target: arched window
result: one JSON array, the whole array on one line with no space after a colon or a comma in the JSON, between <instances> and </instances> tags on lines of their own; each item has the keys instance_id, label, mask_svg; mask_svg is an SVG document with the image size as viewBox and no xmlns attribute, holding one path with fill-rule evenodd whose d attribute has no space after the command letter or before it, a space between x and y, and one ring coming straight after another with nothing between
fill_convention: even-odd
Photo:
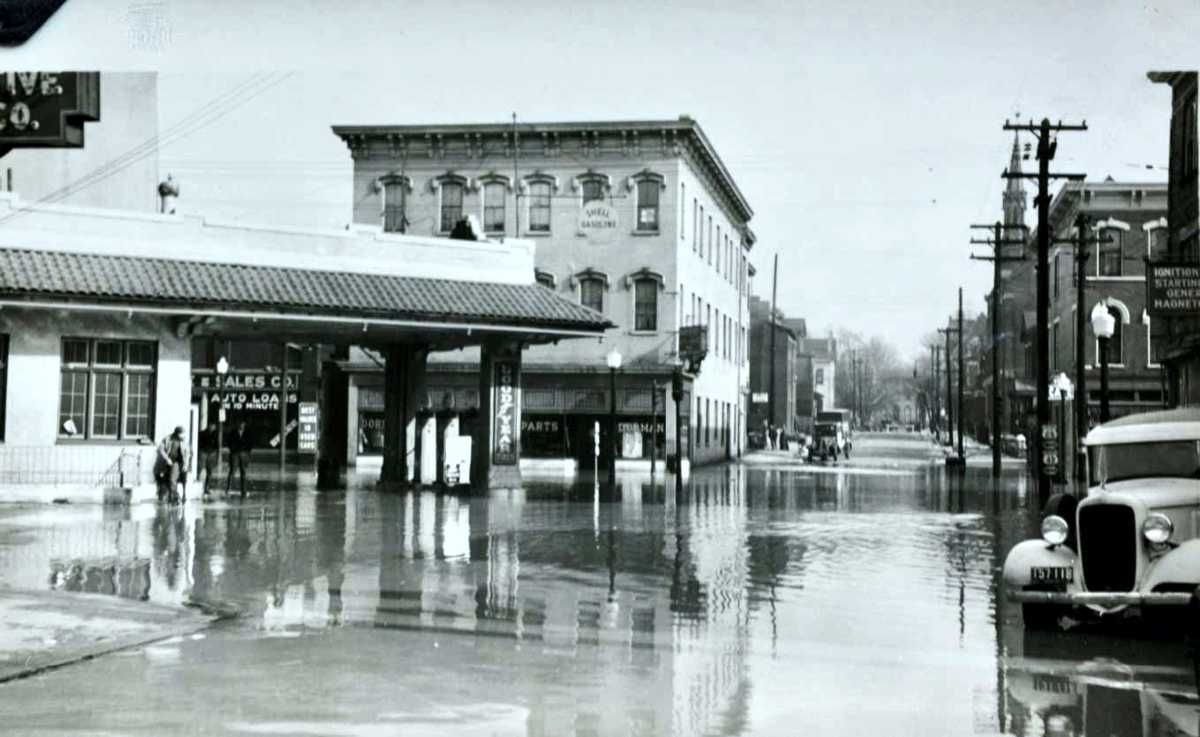
<instances>
[{"instance_id":1,"label":"arched window","mask_svg":"<svg viewBox=\"0 0 1200 737\"><path fill-rule=\"evenodd\" d=\"M603 200L605 196L605 189L604 182L599 179L586 179L581 182L582 202L585 206L589 202L597 200Z\"/></svg>"},{"instance_id":2,"label":"arched window","mask_svg":"<svg viewBox=\"0 0 1200 737\"><path fill-rule=\"evenodd\" d=\"M1099 245L1099 258L1097 264L1097 276L1120 276L1122 272L1122 240L1123 232L1116 228L1105 228L1101 233L1101 241Z\"/></svg>"},{"instance_id":3,"label":"arched window","mask_svg":"<svg viewBox=\"0 0 1200 737\"><path fill-rule=\"evenodd\" d=\"M465 187L462 183L454 181L445 181L440 186L440 231L445 232L450 232L458 221L462 219L463 213L463 199Z\"/></svg>"},{"instance_id":4,"label":"arched window","mask_svg":"<svg viewBox=\"0 0 1200 737\"><path fill-rule=\"evenodd\" d=\"M405 233L409 224L406 215L406 198L411 189L411 181L406 176L392 174L381 178L378 183L382 187L383 201L382 224L384 232L395 233Z\"/></svg>"},{"instance_id":5,"label":"arched window","mask_svg":"<svg viewBox=\"0 0 1200 737\"><path fill-rule=\"evenodd\" d=\"M551 213L551 206L552 184L547 181L534 181L529 184L529 231L550 233Z\"/></svg>"},{"instance_id":6,"label":"arched window","mask_svg":"<svg viewBox=\"0 0 1200 737\"><path fill-rule=\"evenodd\" d=\"M495 181L486 183L483 188L484 215L484 232L504 232L505 228L506 195L505 191L506 187L502 182Z\"/></svg>"},{"instance_id":7,"label":"arched window","mask_svg":"<svg viewBox=\"0 0 1200 737\"><path fill-rule=\"evenodd\" d=\"M659 195L662 183L651 179L643 179L637 182L637 231L657 231L659 227Z\"/></svg>"},{"instance_id":8,"label":"arched window","mask_svg":"<svg viewBox=\"0 0 1200 737\"><path fill-rule=\"evenodd\" d=\"M651 278L644 277L634 280L634 331L657 331L657 326L659 282Z\"/></svg>"},{"instance_id":9,"label":"arched window","mask_svg":"<svg viewBox=\"0 0 1200 737\"><path fill-rule=\"evenodd\" d=\"M580 300L581 304L599 312L603 312L603 304L604 282L601 278L594 276L586 276L579 279Z\"/></svg>"}]
</instances>

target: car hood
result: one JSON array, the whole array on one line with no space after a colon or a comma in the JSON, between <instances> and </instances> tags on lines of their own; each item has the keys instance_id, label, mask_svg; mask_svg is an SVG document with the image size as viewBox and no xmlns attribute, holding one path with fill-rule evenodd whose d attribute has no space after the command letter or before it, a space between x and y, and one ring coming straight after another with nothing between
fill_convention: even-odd
<instances>
[{"instance_id":1,"label":"car hood","mask_svg":"<svg viewBox=\"0 0 1200 737\"><path fill-rule=\"evenodd\" d=\"M1153 478L1131 479L1107 484L1103 487L1093 487L1081 505L1101 504L1108 500L1117 501L1110 496L1115 495L1138 500L1151 509L1185 505L1200 504L1200 480L1167 477Z\"/></svg>"}]
</instances>

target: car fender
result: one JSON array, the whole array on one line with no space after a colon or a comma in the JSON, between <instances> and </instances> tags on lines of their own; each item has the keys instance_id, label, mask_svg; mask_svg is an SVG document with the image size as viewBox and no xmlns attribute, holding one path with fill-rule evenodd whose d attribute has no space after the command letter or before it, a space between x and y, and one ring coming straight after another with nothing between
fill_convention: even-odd
<instances>
[{"instance_id":1,"label":"car fender","mask_svg":"<svg viewBox=\"0 0 1200 737\"><path fill-rule=\"evenodd\" d=\"M1200 539L1192 539L1184 542L1149 565L1143 580L1143 584L1140 588L1145 591L1151 590L1156 586L1163 583L1194 584L1200 585Z\"/></svg>"},{"instance_id":2,"label":"car fender","mask_svg":"<svg viewBox=\"0 0 1200 737\"><path fill-rule=\"evenodd\" d=\"M1043 540L1026 540L1013 547L1006 558L1003 569L1003 581L1007 587L1023 587L1032 584L1030 569L1034 567L1070 567L1074 569L1074 579L1077 583L1081 578L1076 554L1070 548L1063 545L1052 546Z\"/></svg>"}]
</instances>

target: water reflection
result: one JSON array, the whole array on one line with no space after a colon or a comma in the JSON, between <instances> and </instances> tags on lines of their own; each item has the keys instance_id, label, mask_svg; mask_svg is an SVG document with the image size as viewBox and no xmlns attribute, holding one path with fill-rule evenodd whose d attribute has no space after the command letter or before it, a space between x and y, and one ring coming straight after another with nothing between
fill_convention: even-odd
<instances>
[{"instance_id":1,"label":"water reflection","mask_svg":"<svg viewBox=\"0 0 1200 737\"><path fill-rule=\"evenodd\" d=\"M1100 655L1030 652L1017 610L995 597L1003 554L1037 525L1018 475L993 480L986 470L947 475L941 467L910 472L816 472L735 466L698 471L680 499L668 485L623 478L617 495L586 481L576 485L531 483L519 491L460 497L426 490L384 494L364 485L344 492L302 490L265 497L261 502L145 509L120 517L40 513L6 521L17 541L0 548L9 585L92 591L176 604L190 600L232 601L245 612L235 628L185 646L201 655L180 658L177 686L192 679L186 668L226 662L249 673L315 657L330 673L354 673L354 683L377 684L380 704L391 702L398 672L419 680L424 700L446 693L440 707L485 701L523 710L524 733L533 734L794 734L853 712L852 731L1118 735L1132 723L1130 692L1089 664ZM1165 727L1179 722L1182 694L1162 685L1178 664L1150 655L1150 687L1138 691L1139 734L1174 734ZM336 698L312 694L309 709L335 722L346 709ZM373 685L358 685L359 709L372 709ZM438 650L415 653L400 643L433 643ZM84 698L116 696L94 688Z\"/></svg>"}]
</instances>

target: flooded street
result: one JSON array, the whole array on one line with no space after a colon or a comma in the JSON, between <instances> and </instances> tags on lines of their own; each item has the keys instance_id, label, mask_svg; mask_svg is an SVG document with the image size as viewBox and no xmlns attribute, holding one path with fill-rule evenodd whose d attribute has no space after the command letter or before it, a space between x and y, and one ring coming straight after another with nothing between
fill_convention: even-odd
<instances>
[{"instance_id":1,"label":"flooded street","mask_svg":"<svg viewBox=\"0 0 1200 737\"><path fill-rule=\"evenodd\" d=\"M0 720L12 734L527 735L821 735L930 734L1195 735L1200 731L1192 666L1181 643L1144 643L1092 633L1025 636L1019 608L997 600L999 569L1008 548L1034 531L1023 471L1015 468L996 483L986 468L969 468L961 478L922 462L930 443L916 438L862 444L852 466L746 463L698 470L679 500L661 478L627 479L617 500L591 487L530 479L523 490L480 497L430 492L381 493L364 474L345 492L317 492L305 481L292 488L181 508L13 507L0 510L0 582L12 588L94 592L177 605L192 600L231 602L244 613L199 635L170 640L0 685Z\"/></svg>"}]
</instances>

